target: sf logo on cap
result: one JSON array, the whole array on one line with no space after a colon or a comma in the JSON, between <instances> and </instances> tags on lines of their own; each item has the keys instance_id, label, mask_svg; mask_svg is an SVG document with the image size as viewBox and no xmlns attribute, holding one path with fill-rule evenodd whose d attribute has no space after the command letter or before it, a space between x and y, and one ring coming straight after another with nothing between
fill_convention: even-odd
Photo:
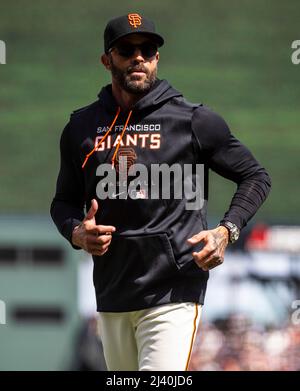
<instances>
[{"instance_id":1,"label":"sf logo on cap","mask_svg":"<svg viewBox=\"0 0 300 391\"><path fill-rule=\"evenodd\" d=\"M138 14L134 13L130 14L128 14L128 18L129 24L135 28L136 28L141 25L142 21L142 17Z\"/></svg>"}]
</instances>

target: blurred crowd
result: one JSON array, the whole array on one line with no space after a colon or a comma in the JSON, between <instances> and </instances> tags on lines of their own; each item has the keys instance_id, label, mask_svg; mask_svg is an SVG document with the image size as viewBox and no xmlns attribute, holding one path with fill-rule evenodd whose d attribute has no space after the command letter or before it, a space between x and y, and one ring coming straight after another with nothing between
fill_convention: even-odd
<instances>
[{"instance_id":1,"label":"blurred crowd","mask_svg":"<svg viewBox=\"0 0 300 391\"><path fill-rule=\"evenodd\" d=\"M196 338L190 363L189 370L196 371L300 371L300 325L289 324L281 328L269 327L265 327L252 324L247 318L239 315L234 315L227 319L214 322L214 324L204 323L200 324L199 330Z\"/></svg>"},{"instance_id":2,"label":"blurred crowd","mask_svg":"<svg viewBox=\"0 0 300 391\"><path fill-rule=\"evenodd\" d=\"M245 317L240 315L233 315L229 318L217 320L213 323L201 323L197 334L189 367L189 371L300 371L300 324L296 325L290 323L280 328L270 326L266 327L253 323ZM97 318L90 318L84 322L78 333L77 340L70 370L81 371L101 371L106 369L103 353L102 345L97 332Z\"/></svg>"}]
</instances>

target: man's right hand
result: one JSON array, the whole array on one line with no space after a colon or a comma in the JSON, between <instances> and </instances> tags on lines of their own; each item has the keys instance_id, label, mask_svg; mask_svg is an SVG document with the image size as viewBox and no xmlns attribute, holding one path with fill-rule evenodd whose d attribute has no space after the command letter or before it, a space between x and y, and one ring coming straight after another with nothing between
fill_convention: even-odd
<instances>
[{"instance_id":1,"label":"man's right hand","mask_svg":"<svg viewBox=\"0 0 300 391\"><path fill-rule=\"evenodd\" d=\"M81 224L75 227L72 234L72 241L73 245L81 248L93 255L101 256L107 251L111 241L112 237L112 232L115 232L116 228L114 226L96 225L95 215L98 209L98 203L94 198L91 202L91 206L87 214Z\"/></svg>"}]
</instances>

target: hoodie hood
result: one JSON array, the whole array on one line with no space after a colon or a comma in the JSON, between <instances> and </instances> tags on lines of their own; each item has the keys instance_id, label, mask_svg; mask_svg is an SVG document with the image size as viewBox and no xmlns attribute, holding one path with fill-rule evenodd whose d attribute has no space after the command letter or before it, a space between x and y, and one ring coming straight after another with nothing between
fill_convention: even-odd
<instances>
[{"instance_id":1,"label":"hoodie hood","mask_svg":"<svg viewBox=\"0 0 300 391\"><path fill-rule=\"evenodd\" d=\"M158 79L148 93L135 104L126 114L126 119L123 130L121 134L113 155L112 158L112 166L114 166L117 155L125 132L133 112L135 116L145 110L155 110L160 105L164 104L171 99L175 97L182 97L182 94L176 90L165 80L160 80ZM89 158L109 135L113 128L121 113L121 109L118 105L112 93L112 85L110 84L100 90L98 96L100 105L102 105L107 112L114 113L112 117L112 122L109 128L99 142L86 156L82 168L85 166Z\"/></svg>"},{"instance_id":2,"label":"hoodie hood","mask_svg":"<svg viewBox=\"0 0 300 391\"><path fill-rule=\"evenodd\" d=\"M166 80L160 80L158 79L148 93L139 100L131 109L134 112L141 111L146 109L153 108L158 105L162 104L171 99L175 97L183 97L182 93L173 88ZM116 112L118 108L118 105L112 93L112 85L110 84L101 89L100 93L98 95L101 104L109 111Z\"/></svg>"}]
</instances>

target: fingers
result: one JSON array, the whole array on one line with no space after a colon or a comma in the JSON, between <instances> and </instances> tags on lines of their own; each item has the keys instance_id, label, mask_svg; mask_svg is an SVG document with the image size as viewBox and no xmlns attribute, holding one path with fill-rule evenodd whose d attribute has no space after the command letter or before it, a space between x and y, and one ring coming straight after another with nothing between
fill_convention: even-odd
<instances>
[{"instance_id":1,"label":"fingers","mask_svg":"<svg viewBox=\"0 0 300 391\"><path fill-rule=\"evenodd\" d=\"M193 236L187 240L189 244L196 244L200 242L205 239L207 235L207 231L201 231L201 232Z\"/></svg>"},{"instance_id":2,"label":"fingers","mask_svg":"<svg viewBox=\"0 0 300 391\"><path fill-rule=\"evenodd\" d=\"M116 229L114 226L98 225L90 225L92 226L87 225L86 227L86 231L89 233L97 235L101 235L110 234L116 231Z\"/></svg>"},{"instance_id":3,"label":"fingers","mask_svg":"<svg viewBox=\"0 0 300 391\"><path fill-rule=\"evenodd\" d=\"M93 254L99 255L103 255L108 249L111 241L108 242L102 245L96 244L91 244L90 247L90 252Z\"/></svg>"},{"instance_id":4,"label":"fingers","mask_svg":"<svg viewBox=\"0 0 300 391\"><path fill-rule=\"evenodd\" d=\"M192 254L195 259L200 262L206 259L211 255L217 250L217 246L213 239L211 238L207 238L207 242L206 244L201 251L197 252L193 252Z\"/></svg>"},{"instance_id":5,"label":"fingers","mask_svg":"<svg viewBox=\"0 0 300 391\"><path fill-rule=\"evenodd\" d=\"M114 226L96 225L88 223L84 223L84 249L89 253L93 255L100 256L104 254L107 251L112 239L112 233L116 231L116 229Z\"/></svg>"},{"instance_id":6,"label":"fingers","mask_svg":"<svg viewBox=\"0 0 300 391\"><path fill-rule=\"evenodd\" d=\"M224 260L223 258L217 255L214 255L202 263L201 266L198 264L199 268L200 267L205 271L211 270L212 269L222 264Z\"/></svg>"},{"instance_id":7,"label":"fingers","mask_svg":"<svg viewBox=\"0 0 300 391\"><path fill-rule=\"evenodd\" d=\"M89 246L96 246L108 244L110 243L112 239L112 235L103 235L97 236L93 235L89 235L87 239L87 242Z\"/></svg>"},{"instance_id":8,"label":"fingers","mask_svg":"<svg viewBox=\"0 0 300 391\"><path fill-rule=\"evenodd\" d=\"M112 236L110 235L102 235L101 237L89 236L87 239L86 247L86 251L91 254L100 256L104 254L108 249L111 242Z\"/></svg>"},{"instance_id":9,"label":"fingers","mask_svg":"<svg viewBox=\"0 0 300 391\"><path fill-rule=\"evenodd\" d=\"M77 230L73 232L74 238L74 242L76 238L76 245L82 248L90 254L95 255L101 256L107 251L112 239L112 233L116 231L116 229L114 226L106 225L96 225L95 216L98 210L98 203L96 199L92 199L90 208L85 217L83 221L79 226Z\"/></svg>"},{"instance_id":10,"label":"fingers","mask_svg":"<svg viewBox=\"0 0 300 391\"><path fill-rule=\"evenodd\" d=\"M193 245L203 241L205 242L205 246L198 252L193 252L192 255L197 265L205 271L212 269L217 266L223 263L223 254L218 245L211 231L201 231L201 232L188 239L188 243Z\"/></svg>"},{"instance_id":11,"label":"fingers","mask_svg":"<svg viewBox=\"0 0 300 391\"><path fill-rule=\"evenodd\" d=\"M193 252L192 254L195 259L200 262L200 261L205 259L211 255L217 248L217 245L212 234L208 231L201 231L201 232L188 239L188 243L194 245L203 241L205 242L205 245L200 252Z\"/></svg>"},{"instance_id":12,"label":"fingers","mask_svg":"<svg viewBox=\"0 0 300 391\"><path fill-rule=\"evenodd\" d=\"M108 250L108 248L101 250L100 250L96 248L95 248L93 249L89 252L89 253L94 256L101 256L105 254Z\"/></svg>"},{"instance_id":13,"label":"fingers","mask_svg":"<svg viewBox=\"0 0 300 391\"><path fill-rule=\"evenodd\" d=\"M91 206L86 216L85 217L84 221L92 219L96 214L98 210L98 203L96 199L92 199L91 204Z\"/></svg>"},{"instance_id":14,"label":"fingers","mask_svg":"<svg viewBox=\"0 0 300 391\"><path fill-rule=\"evenodd\" d=\"M199 267L206 271L211 269L223 263L224 259L224 257L217 251L213 251L208 253L209 254L204 257L199 256L201 252L198 252L200 253L195 252L192 254L195 261Z\"/></svg>"}]
</instances>

